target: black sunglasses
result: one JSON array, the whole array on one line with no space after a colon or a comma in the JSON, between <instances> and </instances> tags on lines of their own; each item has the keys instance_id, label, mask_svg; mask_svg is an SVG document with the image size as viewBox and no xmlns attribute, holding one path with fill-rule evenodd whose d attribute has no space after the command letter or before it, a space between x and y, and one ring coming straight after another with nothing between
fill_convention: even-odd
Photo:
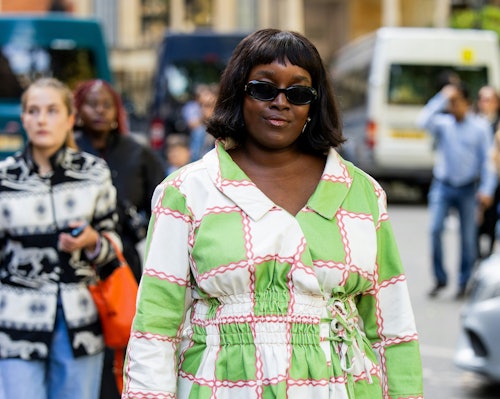
<instances>
[{"instance_id":1,"label":"black sunglasses","mask_svg":"<svg viewBox=\"0 0 500 399\"><path fill-rule=\"evenodd\" d=\"M256 99L262 101L273 101L280 93L284 93L287 100L291 103L297 105L305 105L310 103L317 98L317 92L314 88L307 86L295 85L282 89L281 89L270 83L256 80L252 80L246 84L244 90L247 94Z\"/></svg>"}]
</instances>

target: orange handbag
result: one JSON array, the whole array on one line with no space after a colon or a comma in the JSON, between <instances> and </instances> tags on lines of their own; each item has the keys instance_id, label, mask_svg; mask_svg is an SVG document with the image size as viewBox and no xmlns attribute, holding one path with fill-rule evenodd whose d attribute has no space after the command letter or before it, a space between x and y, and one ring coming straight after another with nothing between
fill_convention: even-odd
<instances>
[{"instance_id":1,"label":"orange handbag","mask_svg":"<svg viewBox=\"0 0 500 399\"><path fill-rule=\"evenodd\" d=\"M95 285L90 285L89 289L97 308L102 327L104 339L106 346L115 349L122 349L127 346L130 335L131 328L136 309L136 300L138 288L137 282L128 264L119 248L107 233L102 234L112 245L119 261L120 265L106 278L102 280L98 280Z\"/></svg>"}]
</instances>

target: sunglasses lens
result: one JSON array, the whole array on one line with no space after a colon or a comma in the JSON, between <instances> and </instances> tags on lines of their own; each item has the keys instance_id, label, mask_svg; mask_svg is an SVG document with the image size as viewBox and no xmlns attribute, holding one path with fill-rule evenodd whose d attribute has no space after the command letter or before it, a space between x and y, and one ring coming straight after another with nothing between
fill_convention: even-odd
<instances>
[{"instance_id":1,"label":"sunglasses lens","mask_svg":"<svg viewBox=\"0 0 500 399\"><path fill-rule=\"evenodd\" d=\"M273 85L265 82L251 81L245 87L245 92L252 97L261 101L271 101L275 99L280 92L284 92L287 99L290 102L297 105L304 105L309 103L316 99L316 93L314 89L306 86L292 86L285 89L279 89Z\"/></svg>"},{"instance_id":2,"label":"sunglasses lens","mask_svg":"<svg viewBox=\"0 0 500 399\"><path fill-rule=\"evenodd\" d=\"M310 88L304 87L290 87L286 92L286 97L290 102L298 105L302 105L310 103L314 99L314 95Z\"/></svg>"},{"instance_id":3,"label":"sunglasses lens","mask_svg":"<svg viewBox=\"0 0 500 399\"><path fill-rule=\"evenodd\" d=\"M249 95L259 100L264 101L269 101L274 99L278 95L278 91L276 87L272 85L262 82L252 82L247 85L247 91Z\"/></svg>"}]
</instances>

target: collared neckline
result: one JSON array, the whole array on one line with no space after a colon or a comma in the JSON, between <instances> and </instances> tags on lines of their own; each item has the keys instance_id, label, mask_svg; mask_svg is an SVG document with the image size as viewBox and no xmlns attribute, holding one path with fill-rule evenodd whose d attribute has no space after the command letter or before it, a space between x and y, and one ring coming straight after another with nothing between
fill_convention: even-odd
<instances>
[{"instance_id":1,"label":"collared neckline","mask_svg":"<svg viewBox=\"0 0 500 399\"><path fill-rule=\"evenodd\" d=\"M64 145L56 151L49 159L49 161L52 167L52 174L58 167L64 163L67 155L67 151L68 147ZM38 174L39 174L39 165L34 161L32 153L32 144L29 142L22 153L22 156L25 160L26 164L28 165L29 169Z\"/></svg>"},{"instance_id":2,"label":"collared neckline","mask_svg":"<svg viewBox=\"0 0 500 399\"><path fill-rule=\"evenodd\" d=\"M210 177L217 188L235 203L250 217L254 220L258 220L273 209L280 208L265 195L250 179L245 173L233 160L229 154L224 148L224 144L218 140L215 149L204 155L203 160L206 165ZM328 155L325 167L320 181L314 192L303 209L296 216L308 209L327 219L333 218L348 193L352 183L354 166L342 159L333 147Z\"/></svg>"}]
</instances>

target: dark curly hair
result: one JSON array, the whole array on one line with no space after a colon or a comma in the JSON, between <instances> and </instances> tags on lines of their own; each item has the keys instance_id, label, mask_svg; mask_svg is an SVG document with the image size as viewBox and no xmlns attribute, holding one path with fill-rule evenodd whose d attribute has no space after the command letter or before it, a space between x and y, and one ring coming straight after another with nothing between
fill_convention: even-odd
<instances>
[{"instance_id":1,"label":"dark curly hair","mask_svg":"<svg viewBox=\"0 0 500 399\"><path fill-rule=\"evenodd\" d=\"M305 152L323 155L327 153L331 147L337 147L345 141L342 133L340 112L333 93L333 88L325 67L315 46L305 37L299 33L274 29L262 29L251 34L242 40L235 49L230 60L221 77L219 95L213 115L207 123L207 131L216 138L224 139L231 138L238 144L243 144L247 132L244 126L243 109L244 87L248 81L248 77L253 67L264 64L269 64L276 61L284 64L287 59L292 64L300 67L308 71L312 79L312 86L318 91L318 97L310 106L309 115L311 119L306 130L299 138L299 144Z\"/></svg>"}]
</instances>

